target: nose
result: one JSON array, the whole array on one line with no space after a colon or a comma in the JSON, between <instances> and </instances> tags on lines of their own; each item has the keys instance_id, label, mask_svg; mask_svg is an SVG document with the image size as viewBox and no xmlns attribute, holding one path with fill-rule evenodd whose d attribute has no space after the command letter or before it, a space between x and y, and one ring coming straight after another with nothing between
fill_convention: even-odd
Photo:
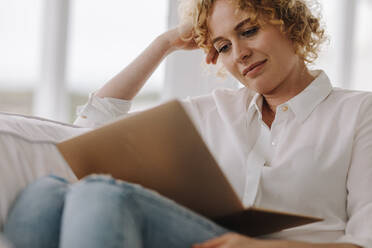
<instances>
[{"instance_id":1,"label":"nose","mask_svg":"<svg viewBox=\"0 0 372 248\"><path fill-rule=\"evenodd\" d=\"M238 41L231 45L233 45L233 50L234 60L239 63L245 63L251 57L253 52L251 48L246 44L241 41Z\"/></svg>"}]
</instances>

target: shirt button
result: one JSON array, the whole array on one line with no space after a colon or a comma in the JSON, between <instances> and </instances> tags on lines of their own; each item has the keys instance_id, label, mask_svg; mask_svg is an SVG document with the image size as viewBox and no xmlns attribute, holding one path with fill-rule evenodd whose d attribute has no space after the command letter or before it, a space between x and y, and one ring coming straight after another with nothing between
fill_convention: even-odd
<instances>
[{"instance_id":1,"label":"shirt button","mask_svg":"<svg viewBox=\"0 0 372 248\"><path fill-rule=\"evenodd\" d=\"M281 107L281 109L284 113L285 112L288 110L288 106L286 105L285 105Z\"/></svg>"},{"instance_id":2,"label":"shirt button","mask_svg":"<svg viewBox=\"0 0 372 248\"><path fill-rule=\"evenodd\" d=\"M276 146L276 142L274 141L273 140L271 144L273 145L271 146Z\"/></svg>"}]
</instances>

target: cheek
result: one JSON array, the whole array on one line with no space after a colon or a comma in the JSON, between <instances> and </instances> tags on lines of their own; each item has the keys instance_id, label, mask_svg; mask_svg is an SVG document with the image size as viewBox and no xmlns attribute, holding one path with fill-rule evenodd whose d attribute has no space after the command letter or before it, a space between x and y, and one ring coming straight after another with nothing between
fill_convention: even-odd
<instances>
[{"instance_id":1,"label":"cheek","mask_svg":"<svg viewBox=\"0 0 372 248\"><path fill-rule=\"evenodd\" d=\"M270 56L273 68L272 67L273 71L277 74L286 73L295 65L297 61L297 57L293 50L292 46L286 42L276 42L278 43L274 44L270 47L266 47L265 52Z\"/></svg>"},{"instance_id":2,"label":"cheek","mask_svg":"<svg viewBox=\"0 0 372 248\"><path fill-rule=\"evenodd\" d=\"M281 42L279 42L272 47L273 51L272 52L280 62L286 64L291 63L295 60L296 60L297 55L296 55L292 44L287 40L281 40Z\"/></svg>"},{"instance_id":3,"label":"cheek","mask_svg":"<svg viewBox=\"0 0 372 248\"><path fill-rule=\"evenodd\" d=\"M277 53L277 62L279 70L285 73L289 73L298 62L298 56L290 50L289 49L285 52L281 51Z\"/></svg>"},{"instance_id":4,"label":"cheek","mask_svg":"<svg viewBox=\"0 0 372 248\"><path fill-rule=\"evenodd\" d=\"M225 67L228 72L236 77L239 75L237 74L239 74L237 69L234 63L233 64L233 60L227 55L223 55L225 56L221 56L221 62L224 67Z\"/></svg>"}]
</instances>

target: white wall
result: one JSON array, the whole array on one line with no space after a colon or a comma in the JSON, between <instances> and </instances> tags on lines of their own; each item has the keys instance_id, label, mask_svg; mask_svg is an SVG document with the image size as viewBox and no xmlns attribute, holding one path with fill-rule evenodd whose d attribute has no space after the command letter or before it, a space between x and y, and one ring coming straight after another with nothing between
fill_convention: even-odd
<instances>
[{"instance_id":1,"label":"white wall","mask_svg":"<svg viewBox=\"0 0 372 248\"><path fill-rule=\"evenodd\" d=\"M0 93L18 92L29 90L33 91L33 108L32 114L64 121L68 121L70 92L78 92L85 95L99 87L133 59L154 38L168 27L174 27L177 23L177 0L135 1L132 5L120 0L73 0L0 0ZM321 54L319 61L312 67L327 70L334 85L353 89L372 90L372 83L369 73L372 67L372 0L320 0L323 5L323 13L330 39L330 44ZM193 96L207 93L217 87L226 87L235 88L239 85L231 78L217 79L213 67L203 64L204 56L200 50L192 52L177 52L169 56L141 93L142 96L151 95L160 97L139 97L135 102L143 102L143 107L148 107L162 100L177 97ZM142 5L152 6L146 8L145 19L139 13L144 13ZM125 21L130 14L132 22ZM3 104L4 98L0 98L0 108Z\"/></svg>"}]
</instances>

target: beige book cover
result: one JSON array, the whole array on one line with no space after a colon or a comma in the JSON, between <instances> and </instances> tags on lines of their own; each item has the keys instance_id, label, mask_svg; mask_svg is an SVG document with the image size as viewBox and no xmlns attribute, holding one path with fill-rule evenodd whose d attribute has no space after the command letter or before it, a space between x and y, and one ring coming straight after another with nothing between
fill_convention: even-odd
<instances>
[{"instance_id":1,"label":"beige book cover","mask_svg":"<svg viewBox=\"0 0 372 248\"><path fill-rule=\"evenodd\" d=\"M76 175L80 178L93 173L99 173L110 174L116 178L141 185L151 189L200 214L207 217L232 230L251 236L257 236L279 231L285 229L322 220L314 217L281 212L273 210L256 208L245 208L203 141L190 118L179 101L174 100L137 114L126 117L81 135L59 143L57 147Z\"/></svg>"}]
</instances>

